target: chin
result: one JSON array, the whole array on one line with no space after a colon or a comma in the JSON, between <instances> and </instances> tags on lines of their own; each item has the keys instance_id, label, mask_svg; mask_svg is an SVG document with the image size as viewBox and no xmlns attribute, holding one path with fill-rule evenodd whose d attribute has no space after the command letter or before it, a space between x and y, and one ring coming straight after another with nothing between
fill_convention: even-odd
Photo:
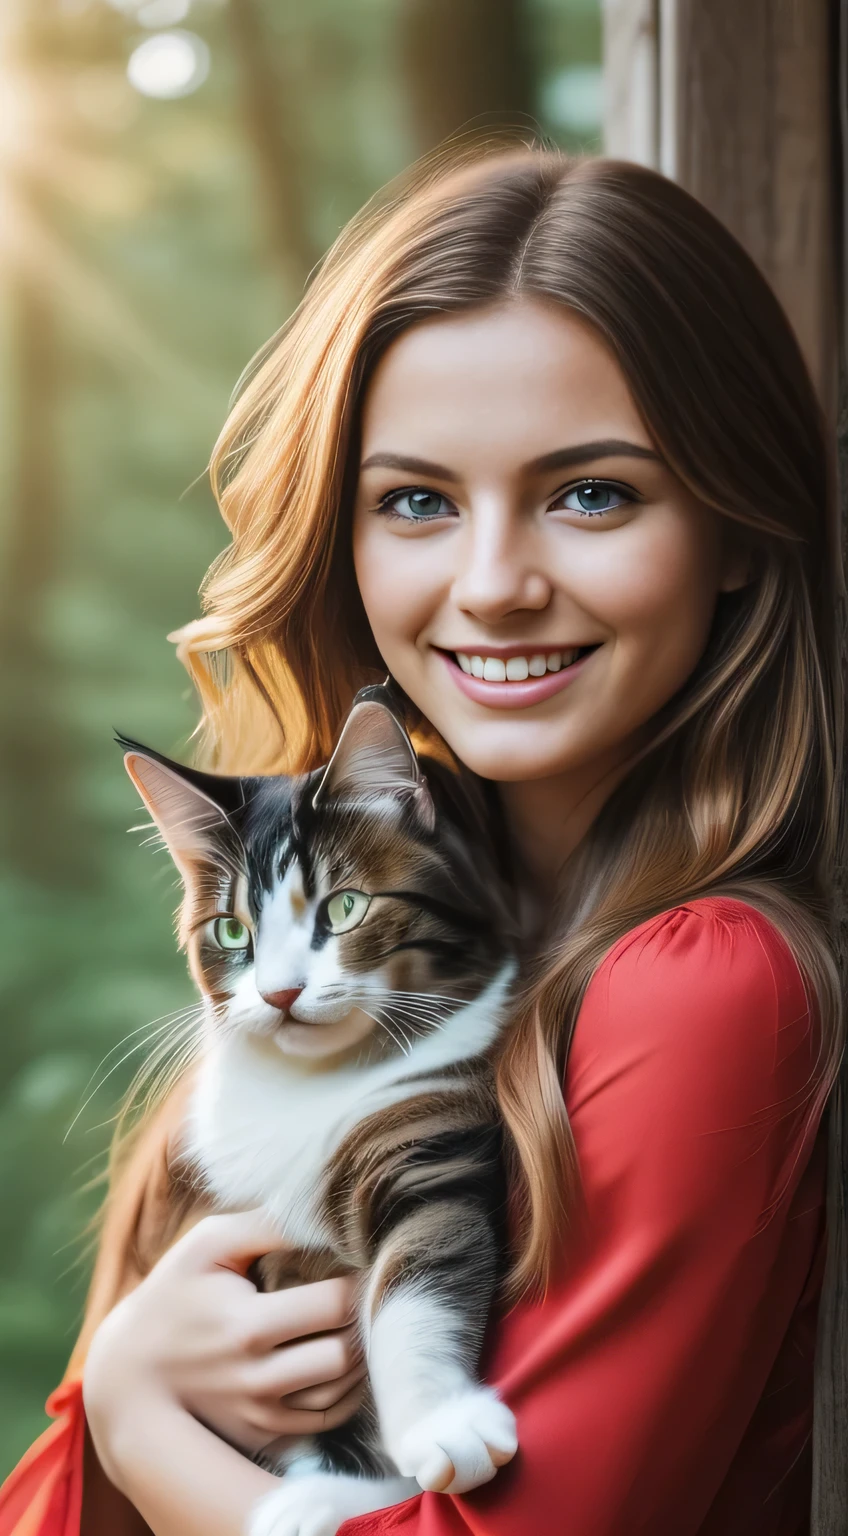
<instances>
[{"instance_id":1,"label":"chin","mask_svg":"<svg viewBox=\"0 0 848 1536\"><path fill-rule=\"evenodd\" d=\"M506 728L481 729L466 738L464 734L444 732L446 741L461 762L479 777L498 783L524 782L553 777L577 766L584 760L583 755L567 742L546 740L547 732L536 732L523 724Z\"/></svg>"},{"instance_id":2,"label":"chin","mask_svg":"<svg viewBox=\"0 0 848 1536\"><path fill-rule=\"evenodd\" d=\"M358 1045L373 1032L374 1022L357 1008L340 1020L322 1022L302 1022L292 1018L279 1025L275 1033L275 1042L284 1055L304 1060L316 1061L337 1056Z\"/></svg>"}]
</instances>

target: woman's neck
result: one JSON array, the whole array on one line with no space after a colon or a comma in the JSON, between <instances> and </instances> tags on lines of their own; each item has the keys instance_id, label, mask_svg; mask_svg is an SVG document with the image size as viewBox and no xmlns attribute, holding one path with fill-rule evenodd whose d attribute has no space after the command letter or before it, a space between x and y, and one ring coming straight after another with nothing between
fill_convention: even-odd
<instances>
[{"instance_id":1,"label":"woman's neck","mask_svg":"<svg viewBox=\"0 0 848 1536\"><path fill-rule=\"evenodd\" d=\"M534 903L547 903L554 898L563 866L589 829L607 799L626 771L629 754L623 756L619 748L614 754L551 777L517 782L501 782L498 788L512 847L519 883L530 895Z\"/></svg>"}]
</instances>

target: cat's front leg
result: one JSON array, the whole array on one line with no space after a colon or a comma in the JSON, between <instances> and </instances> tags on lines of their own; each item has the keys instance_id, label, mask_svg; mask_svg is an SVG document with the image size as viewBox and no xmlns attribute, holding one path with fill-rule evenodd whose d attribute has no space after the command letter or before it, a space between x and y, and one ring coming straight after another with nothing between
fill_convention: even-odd
<instances>
[{"instance_id":1,"label":"cat's front leg","mask_svg":"<svg viewBox=\"0 0 848 1536\"><path fill-rule=\"evenodd\" d=\"M385 1447L401 1474L414 1478L422 1489L461 1494L486 1482L516 1453L517 1437L514 1416L493 1389L480 1385L475 1373L495 1278L496 1258L492 1231L482 1212L447 1202L442 1207L428 1208L426 1223L419 1213L398 1226L380 1257L366 1297L364 1326L370 1379Z\"/></svg>"},{"instance_id":2,"label":"cat's front leg","mask_svg":"<svg viewBox=\"0 0 848 1536\"><path fill-rule=\"evenodd\" d=\"M245 1536L333 1536L347 1519L388 1507L408 1499L420 1490L413 1478L362 1478L332 1473L322 1469L320 1462L299 1462L284 1475L279 1488L266 1495L254 1507Z\"/></svg>"}]
</instances>

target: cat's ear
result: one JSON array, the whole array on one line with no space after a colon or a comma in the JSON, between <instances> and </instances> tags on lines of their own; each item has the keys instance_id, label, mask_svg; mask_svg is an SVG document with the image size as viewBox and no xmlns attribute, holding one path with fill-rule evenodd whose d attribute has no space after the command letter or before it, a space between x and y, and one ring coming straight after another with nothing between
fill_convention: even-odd
<instances>
[{"instance_id":1,"label":"cat's ear","mask_svg":"<svg viewBox=\"0 0 848 1536\"><path fill-rule=\"evenodd\" d=\"M316 809L330 801L349 803L389 798L410 804L424 829L431 831L435 824L435 806L412 743L403 725L391 708L377 699L364 696L356 700L346 721L337 745L311 802Z\"/></svg>"},{"instance_id":2,"label":"cat's ear","mask_svg":"<svg viewBox=\"0 0 848 1536\"><path fill-rule=\"evenodd\" d=\"M118 743L124 750L124 765L157 827L183 879L187 881L197 865L222 862L236 839L230 815L244 802L240 779L202 773L185 767L123 736L116 736Z\"/></svg>"}]
</instances>

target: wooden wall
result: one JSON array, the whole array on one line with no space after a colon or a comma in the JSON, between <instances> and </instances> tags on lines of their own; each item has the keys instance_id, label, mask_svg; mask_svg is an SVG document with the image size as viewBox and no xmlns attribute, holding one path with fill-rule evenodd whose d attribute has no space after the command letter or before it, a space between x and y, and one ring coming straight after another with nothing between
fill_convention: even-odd
<instances>
[{"instance_id":1,"label":"wooden wall","mask_svg":"<svg viewBox=\"0 0 848 1536\"><path fill-rule=\"evenodd\" d=\"M833 420L836 410L838 351L838 223L840 216L838 134L836 0L605 0L606 152L657 166L703 200L741 240L769 279L791 317L823 401Z\"/></svg>"}]
</instances>

